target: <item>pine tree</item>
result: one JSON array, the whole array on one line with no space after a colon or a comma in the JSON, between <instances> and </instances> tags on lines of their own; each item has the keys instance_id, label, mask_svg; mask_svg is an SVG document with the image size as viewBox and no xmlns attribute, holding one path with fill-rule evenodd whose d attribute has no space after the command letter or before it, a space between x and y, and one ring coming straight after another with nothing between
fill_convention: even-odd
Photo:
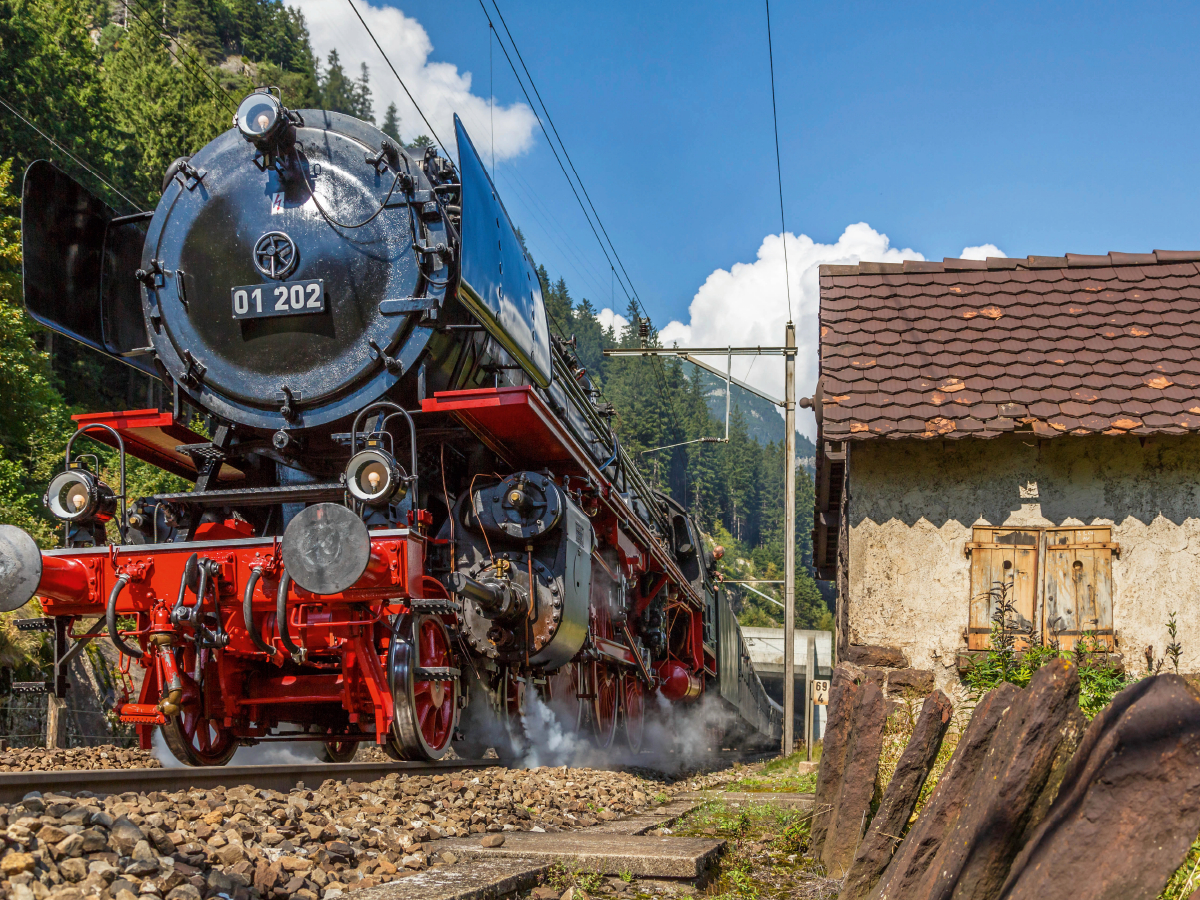
<instances>
[{"instance_id":1,"label":"pine tree","mask_svg":"<svg viewBox=\"0 0 1200 900\"><path fill-rule=\"evenodd\" d=\"M380 130L399 144L403 144L399 131L400 126L400 122L395 103L393 102L388 105L383 123Z\"/></svg>"},{"instance_id":2,"label":"pine tree","mask_svg":"<svg viewBox=\"0 0 1200 900\"><path fill-rule=\"evenodd\" d=\"M128 137L114 128L98 53L87 31L87 7L78 0L0 0L0 95L76 156L82 156L110 182L123 183L131 171L137 154ZM84 182L89 189L121 211L131 211L124 202L6 110L0 117L0 159L15 158L18 172L35 158L49 158Z\"/></svg>"},{"instance_id":3,"label":"pine tree","mask_svg":"<svg viewBox=\"0 0 1200 900\"><path fill-rule=\"evenodd\" d=\"M229 110L217 100L214 87L197 74L175 64L152 26L139 22L131 26L119 50L106 58L106 89L109 94L113 121L122 132L136 136L140 152L133 184L144 198L157 197L165 170L174 159L196 152L227 127Z\"/></svg>"},{"instance_id":4,"label":"pine tree","mask_svg":"<svg viewBox=\"0 0 1200 900\"><path fill-rule=\"evenodd\" d=\"M341 64L337 50L330 50L327 61L327 68L320 82L320 99L322 108L351 115L357 115L358 111L357 85L347 77Z\"/></svg>"},{"instance_id":5,"label":"pine tree","mask_svg":"<svg viewBox=\"0 0 1200 900\"><path fill-rule=\"evenodd\" d=\"M12 194L12 160L0 163L0 520L27 529L44 547L53 544L53 529L40 501L41 490L61 463L61 448L71 430L68 407L53 385L53 377L47 355L38 349L36 339L37 327L26 317L21 300L21 250L18 218L19 202Z\"/></svg>"},{"instance_id":6,"label":"pine tree","mask_svg":"<svg viewBox=\"0 0 1200 900\"><path fill-rule=\"evenodd\" d=\"M359 118L374 124L372 93L369 86L369 72L366 63L361 63L360 76L355 86L355 115Z\"/></svg>"}]
</instances>

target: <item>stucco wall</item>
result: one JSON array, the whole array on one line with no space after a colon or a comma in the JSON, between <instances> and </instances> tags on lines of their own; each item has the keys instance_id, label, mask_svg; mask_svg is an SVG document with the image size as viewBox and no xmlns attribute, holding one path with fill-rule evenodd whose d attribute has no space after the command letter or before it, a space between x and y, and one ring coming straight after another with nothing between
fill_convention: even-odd
<instances>
[{"instance_id":1,"label":"stucco wall","mask_svg":"<svg viewBox=\"0 0 1200 900\"><path fill-rule=\"evenodd\" d=\"M933 669L943 687L957 682L956 656L964 648L971 588L969 559L963 551L975 525L1110 525L1122 552L1113 561L1113 616L1117 645L1129 669L1145 669L1144 648L1150 644L1160 658L1168 640L1165 627L1170 611L1176 611L1183 651L1181 671L1200 671L1200 436L1154 436L1143 446L1135 436L1062 437L1040 441L1033 436L1011 435L991 440L854 442L850 451L849 553L848 602L845 611L850 642L903 647L913 666Z\"/></svg>"}]
</instances>

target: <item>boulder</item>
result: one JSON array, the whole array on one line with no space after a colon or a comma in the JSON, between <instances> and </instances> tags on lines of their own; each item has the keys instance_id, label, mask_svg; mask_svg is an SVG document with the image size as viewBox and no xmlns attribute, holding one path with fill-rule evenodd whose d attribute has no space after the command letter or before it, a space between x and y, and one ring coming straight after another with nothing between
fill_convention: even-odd
<instances>
[{"instance_id":1,"label":"boulder","mask_svg":"<svg viewBox=\"0 0 1200 900\"><path fill-rule=\"evenodd\" d=\"M1001 895L1004 900L1050 900L1083 896L1096 900L1157 897L1187 854L1192 838L1200 829L1200 692L1179 675L1158 675L1126 688L1093 720L1067 770L1053 805L1013 864ZM1079 848L1136 848L1136 852L1079 853Z\"/></svg>"},{"instance_id":2,"label":"boulder","mask_svg":"<svg viewBox=\"0 0 1200 900\"><path fill-rule=\"evenodd\" d=\"M830 820L830 814L835 805L841 787L852 728L861 693L864 676L861 668L841 662L832 673L826 725L814 796L813 813L810 835L810 851L814 857L820 857Z\"/></svg>"},{"instance_id":3,"label":"boulder","mask_svg":"<svg viewBox=\"0 0 1200 900\"><path fill-rule=\"evenodd\" d=\"M884 873L870 895L871 900L901 900L908 897L925 875L929 865L938 852L947 833L954 825L971 795L978 774L996 729L1004 713L1022 692L1014 685L1005 683L984 695L977 704L971 718L939 780L917 820L904 838Z\"/></svg>"},{"instance_id":4,"label":"boulder","mask_svg":"<svg viewBox=\"0 0 1200 900\"><path fill-rule=\"evenodd\" d=\"M1079 675L1074 664L1058 658L1045 664L1033 677L1028 688L1009 707L996 730L970 794L953 828L947 833L921 884L905 898L913 900L988 900L997 897L1011 865L1051 798L1087 723L1078 709Z\"/></svg>"},{"instance_id":5,"label":"boulder","mask_svg":"<svg viewBox=\"0 0 1200 900\"><path fill-rule=\"evenodd\" d=\"M921 696L930 694L935 688L935 682L934 673L930 670L905 668L889 671L887 677L887 689L890 696L916 695Z\"/></svg>"},{"instance_id":6,"label":"boulder","mask_svg":"<svg viewBox=\"0 0 1200 900\"><path fill-rule=\"evenodd\" d=\"M905 654L899 648L873 645L849 645L842 657L844 661L859 666L867 666L889 668L905 668L909 666L909 662Z\"/></svg>"},{"instance_id":7,"label":"boulder","mask_svg":"<svg viewBox=\"0 0 1200 900\"><path fill-rule=\"evenodd\" d=\"M949 698L939 690L926 699L909 741L885 790L869 831L859 846L838 900L865 900L889 863L916 804L918 797L940 748L953 711Z\"/></svg>"},{"instance_id":8,"label":"boulder","mask_svg":"<svg viewBox=\"0 0 1200 900\"><path fill-rule=\"evenodd\" d=\"M863 686L852 730L840 790L830 812L828 828L820 857L830 877L841 878L850 867L869 819L883 743L883 731L891 707L878 685L868 681Z\"/></svg>"}]
</instances>

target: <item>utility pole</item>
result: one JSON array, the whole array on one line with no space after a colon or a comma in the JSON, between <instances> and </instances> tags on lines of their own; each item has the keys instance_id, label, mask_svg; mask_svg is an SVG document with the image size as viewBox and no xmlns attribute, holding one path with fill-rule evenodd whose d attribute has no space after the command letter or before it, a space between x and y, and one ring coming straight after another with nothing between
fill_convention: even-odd
<instances>
[{"instance_id":1,"label":"utility pole","mask_svg":"<svg viewBox=\"0 0 1200 900\"><path fill-rule=\"evenodd\" d=\"M784 692L783 756L791 755L794 747L795 667L795 531L796 512L795 371L795 324L789 320L786 326L785 357L785 555Z\"/></svg>"},{"instance_id":2,"label":"utility pole","mask_svg":"<svg viewBox=\"0 0 1200 900\"><path fill-rule=\"evenodd\" d=\"M795 678L794 627L795 619L795 521L796 462L795 421L796 407L795 374L796 344L794 323L789 320L786 326L785 345L781 347L661 348L644 346L637 348L604 350L603 354L609 357L662 356L680 358L722 378L727 383L727 408L728 404L728 385L732 384L785 409L785 579L784 698L782 752L788 756L794 748ZM731 359L733 355L764 355L783 356L785 363L785 399L781 401L731 376ZM726 356L727 367L725 372L698 358L702 356ZM804 398L799 405L807 409L812 403ZM728 440L728 432L725 441L706 439L710 442L724 442ZM699 483L697 483L697 502L699 498Z\"/></svg>"}]
</instances>

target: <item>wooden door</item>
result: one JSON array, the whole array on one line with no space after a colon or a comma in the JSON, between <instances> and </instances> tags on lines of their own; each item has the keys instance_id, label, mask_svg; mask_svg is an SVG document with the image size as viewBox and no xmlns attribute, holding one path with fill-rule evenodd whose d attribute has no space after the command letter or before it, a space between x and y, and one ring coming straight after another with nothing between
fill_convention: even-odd
<instances>
[{"instance_id":1,"label":"wooden door","mask_svg":"<svg viewBox=\"0 0 1200 900\"><path fill-rule=\"evenodd\" d=\"M1115 545L1111 543L1111 529L1105 526L1055 528L1047 530L1045 599L1043 629L1048 643L1057 638L1062 649L1071 650L1083 635L1094 635L1096 647L1114 648L1111 559Z\"/></svg>"},{"instance_id":2,"label":"wooden door","mask_svg":"<svg viewBox=\"0 0 1200 900\"><path fill-rule=\"evenodd\" d=\"M968 632L968 649L983 650L991 648L991 630L1001 597L1004 593L1012 600L1014 608L1007 624L1008 630L1015 635L1015 649L1022 650L1029 646L1029 636L1036 628L1039 547L1041 530L984 526L975 526L973 535L974 539L968 546L971 556L971 579L972 591Z\"/></svg>"}]
</instances>

